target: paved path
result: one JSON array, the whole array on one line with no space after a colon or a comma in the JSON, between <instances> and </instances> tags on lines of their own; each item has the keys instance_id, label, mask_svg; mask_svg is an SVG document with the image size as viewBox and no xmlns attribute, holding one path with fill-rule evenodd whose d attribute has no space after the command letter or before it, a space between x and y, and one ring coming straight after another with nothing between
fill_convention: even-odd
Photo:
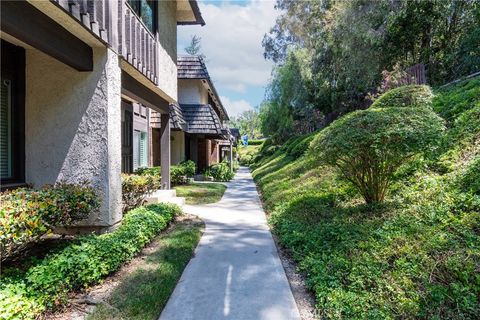
<instances>
[{"instance_id":1,"label":"paved path","mask_svg":"<svg viewBox=\"0 0 480 320\"><path fill-rule=\"evenodd\" d=\"M248 169L242 167L238 171L233 181L228 184L228 188L220 202L214 204L198 206L185 206L185 211L199 216L206 222L206 229L195 252L195 256L189 263L160 317L160 320L185 320L189 319L202 320L232 319L237 320L268 320L301 319L266 221L254 183Z\"/></svg>"}]
</instances>

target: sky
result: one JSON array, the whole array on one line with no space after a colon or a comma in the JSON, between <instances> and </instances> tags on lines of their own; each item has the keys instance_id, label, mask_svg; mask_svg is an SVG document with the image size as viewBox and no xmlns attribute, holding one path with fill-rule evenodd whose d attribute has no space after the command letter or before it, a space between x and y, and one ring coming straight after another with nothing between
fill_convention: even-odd
<instances>
[{"instance_id":1,"label":"sky","mask_svg":"<svg viewBox=\"0 0 480 320\"><path fill-rule=\"evenodd\" d=\"M263 48L261 44L264 35L273 27L278 13L274 8L275 1L271 0L247 0L243 1L205 0L199 0L199 6L206 25L202 27L198 25L190 26L178 26L178 54L185 54L184 48L188 46L193 35L201 36L201 51L206 57L206 64L211 78L229 115L236 116L246 110L250 110L259 105L263 100L265 88L270 78L273 63L263 57Z\"/></svg>"}]
</instances>

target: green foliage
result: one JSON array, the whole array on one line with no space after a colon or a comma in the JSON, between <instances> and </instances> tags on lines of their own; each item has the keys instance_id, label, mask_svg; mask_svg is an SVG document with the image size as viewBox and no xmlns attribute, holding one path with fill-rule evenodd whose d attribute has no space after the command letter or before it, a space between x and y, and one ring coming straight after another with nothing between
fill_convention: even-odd
<instances>
[{"instance_id":1,"label":"green foliage","mask_svg":"<svg viewBox=\"0 0 480 320\"><path fill-rule=\"evenodd\" d=\"M92 188L85 183L79 184L70 184L61 182L54 185L47 185L39 190L20 188L0 193L0 246L2 250L1 259L2 261L20 252L27 246L39 240L41 236L52 231L53 227L67 225L85 218L100 205L99 200Z\"/></svg>"},{"instance_id":2,"label":"green foliage","mask_svg":"<svg viewBox=\"0 0 480 320\"><path fill-rule=\"evenodd\" d=\"M260 106L260 116L262 133L266 136L271 137L275 143L281 143L286 141L290 137L294 135L309 133L321 127L323 123L323 114L317 110L313 101L312 72L310 68L311 58L306 50L296 50L289 53L285 62L274 69L273 78L267 90L267 101Z\"/></svg>"},{"instance_id":3,"label":"green foliage","mask_svg":"<svg viewBox=\"0 0 480 320\"><path fill-rule=\"evenodd\" d=\"M235 128L239 129L240 133L242 136L246 134L248 135L249 139L258 139L262 137L260 130L260 119L258 111L255 109L253 110L247 110L243 112L239 115L231 118L229 124L230 128Z\"/></svg>"},{"instance_id":4,"label":"green foliage","mask_svg":"<svg viewBox=\"0 0 480 320\"><path fill-rule=\"evenodd\" d=\"M353 112L335 121L316 138L312 146L314 151L318 152L322 160L327 164L338 168L343 176L355 186L363 196L367 203L382 202L395 172L401 165L418 153L432 151L442 137L443 121L431 110L424 108L408 108L390 107L382 109L370 109Z\"/></svg>"},{"instance_id":5,"label":"green foliage","mask_svg":"<svg viewBox=\"0 0 480 320\"><path fill-rule=\"evenodd\" d=\"M425 159L420 157L400 167L390 187L392 191L384 203L372 205L363 205L358 191L342 179L334 168L319 164L315 154L317 144L326 134L327 128L317 133L310 151L295 160L288 153L295 141L291 139L272 156L260 157L254 165L253 175L260 189L265 207L271 214L269 220L282 245L290 252L307 278L307 284L315 292L317 311L322 319L473 319L480 313L480 283L478 277L480 262L480 184L480 147L479 143L480 129L472 116L479 96L472 100L470 93L473 89L469 83L461 83L455 86L437 90L433 105L448 122L446 136L456 140L443 146L436 152L441 154ZM445 156L454 163L448 172L439 174L435 169ZM370 111L413 110L420 111L425 108L384 108ZM457 143L461 143L461 150L457 150Z\"/></svg>"},{"instance_id":6,"label":"green foliage","mask_svg":"<svg viewBox=\"0 0 480 320\"><path fill-rule=\"evenodd\" d=\"M277 0L275 6L279 13L274 25L263 40L266 58L272 59L276 64L266 96L266 100L260 108L263 134L271 137L279 144L285 142L290 136L311 132L347 112L367 106L365 96L378 88L387 70L405 70L418 63L425 64L429 84L440 85L480 70L480 2L467 0L451 1L391 1L387 0L307 1Z\"/></svg>"},{"instance_id":7,"label":"green foliage","mask_svg":"<svg viewBox=\"0 0 480 320\"><path fill-rule=\"evenodd\" d=\"M455 85L451 85L441 89L437 90L433 106L435 111L445 118L450 125L459 115L475 106L480 106L480 78L476 78L471 80L463 81Z\"/></svg>"},{"instance_id":8,"label":"green foliage","mask_svg":"<svg viewBox=\"0 0 480 320\"><path fill-rule=\"evenodd\" d=\"M254 146L258 145L262 145L265 140L255 140L253 139L248 141L248 145L252 145Z\"/></svg>"},{"instance_id":9,"label":"green foliage","mask_svg":"<svg viewBox=\"0 0 480 320\"><path fill-rule=\"evenodd\" d=\"M402 107L411 107L415 108L420 107L431 107L432 105L433 94L429 86L423 85L405 85L388 91L380 96L377 100L376 99L370 108L379 108Z\"/></svg>"},{"instance_id":10,"label":"green foliage","mask_svg":"<svg viewBox=\"0 0 480 320\"><path fill-rule=\"evenodd\" d=\"M260 148L260 145L255 145L241 146L241 144L238 148L239 161L241 165L248 166L253 162L253 160L257 153Z\"/></svg>"},{"instance_id":11,"label":"green foliage","mask_svg":"<svg viewBox=\"0 0 480 320\"><path fill-rule=\"evenodd\" d=\"M289 144L288 142L285 144L286 148L286 153L291 157L295 159L299 158L299 157L303 156L308 149L312 140L313 140L314 136L314 134L307 134L309 135L300 136L293 139L292 139Z\"/></svg>"},{"instance_id":12,"label":"green foliage","mask_svg":"<svg viewBox=\"0 0 480 320\"><path fill-rule=\"evenodd\" d=\"M190 160L187 160L182 162L177 165L172 165L170 168L171 183L174 185L183 184L187 182L187 177L193 177L196 172L196 163ZM143 176L148 176L146 175L152 176L161 177L161 169L160 165L155 167L138 168L137 173Z\"/></svg>"},{"instance_id":13,"label":"green foliage","mask_svg":"<svg viewBox=\"0 0 480 320\"><path fill-rule=\"evenodd\" d=\"M109 296L102 299L103 303L99 305L87 316L87 320L102 320L123 319L136 320L157 319L172 293L184 269L190 260L201 237L203 224L201 221L188 219L177 222L166 234L162 234L149 245L149 250L141 255L142 260L134 262L135 269L121 278L120 283Z\"/></svg>"},{"instance_id":14,"label":"green foliage","mask_svg":"<svg viewBox=\"0 0 480 320\"><path fill-rule=\"evenodd\" d=\"M142 174L122 174L122 193L123 213L128 211L144 204L146 198L148 194L156 190L160 189L160 175L152 174L155 168L149 168L142 171Z\"/></svg>"},{"instance_id":15,"label":"green foliage","mask_svg":"<svg viewBox=\"0 0 480 320\"><path fill-rule=\"evenodd\" d=\"M54 308L66 302L68 292L86 287L99 281L109 274L116 270L124 263L129 260L137 253L157 234L167 226L174 216L180 214L181 210L178 206L165 204L157 204L135 209L128 213L123 220L122 225L115 231L97 236L92 235L82 237L59 252L49 255L38 264L32 267L23 274L11 277L3 277L0 286L0 313L3 319L17 319L32 318L45 310Z\"/></svg>"},{"instance_id":16,"label":"green foliage","mask_svg":"<svg viewBox=\"0 0 480 320\"><path fill-rule=\"evenodd\" d=\"M212 177L215 181L219 181L226 182L232 180L234 176L234 171L233 173L230 169L230 165L228 162L225 161L220 163L211 166L205 170L204 175L207 177Z\"/></svg>"},{"instance_id":17,"label":"green foliage","mask_svg":"<svg viewBox=\"0 0 480 320\"><path fill-rule=\"evenodd\" d=\"M184 176L185 175L188 177L192 177L195 175L196 171L196 165L194 161L190 160L187 160L182 162L178 165L183 169Z\"/></svg>"}]
</instances>

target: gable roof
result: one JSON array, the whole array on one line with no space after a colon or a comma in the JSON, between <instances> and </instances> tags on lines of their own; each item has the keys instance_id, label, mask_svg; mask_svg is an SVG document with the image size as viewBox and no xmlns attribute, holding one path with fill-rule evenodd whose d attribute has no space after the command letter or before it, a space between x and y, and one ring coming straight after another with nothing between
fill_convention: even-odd
<instances>
[{"instance_id":1,"label":"gable roof","mask_svg":"<svg viewBox=\"0 0 480 320\"><path fill-rule=\"evenodd\" d=\"M220 116L225 120L229 120L228 115L222 103L214 85L210 77L206 66L204 61L202 57L198 56L190 55L179 55L177 58L177 75L178 79L195 79L202 80L203 83L206 84L209 94L212 98L216 105L215 107L217 108Z\"/></svg>"},{"instance_id":2,"label":"gable roof","mask_svg":"<svg viewBox=\"0 0 480 320\"><path fill-rule=\"evenodd\" d=\"M187 128L186 132L191 133L211 135L223 135L223 130L220 119L217 114L209 104L204 105L200 104L183 104L180 106L186 123L187 123Z\"/></svg>"}]
</instances>

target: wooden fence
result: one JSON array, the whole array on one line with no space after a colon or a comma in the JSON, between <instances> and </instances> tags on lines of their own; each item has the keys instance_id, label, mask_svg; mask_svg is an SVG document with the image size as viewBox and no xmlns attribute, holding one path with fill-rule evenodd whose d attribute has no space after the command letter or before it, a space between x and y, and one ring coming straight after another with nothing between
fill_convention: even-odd
<instances>
[{"instance_id":1,"label":"wooden fence","mask_svg":"<svg viewBox=\"0 0 480 320\"><path fill-rule=\"evenodd\" d=\"M424 64L423 63L419 63L405 70L405 71L407 75L401 80L403 85L404 84L425 84L427 83L426 74L426 69Z\"/></svg>"}]
</instances>

